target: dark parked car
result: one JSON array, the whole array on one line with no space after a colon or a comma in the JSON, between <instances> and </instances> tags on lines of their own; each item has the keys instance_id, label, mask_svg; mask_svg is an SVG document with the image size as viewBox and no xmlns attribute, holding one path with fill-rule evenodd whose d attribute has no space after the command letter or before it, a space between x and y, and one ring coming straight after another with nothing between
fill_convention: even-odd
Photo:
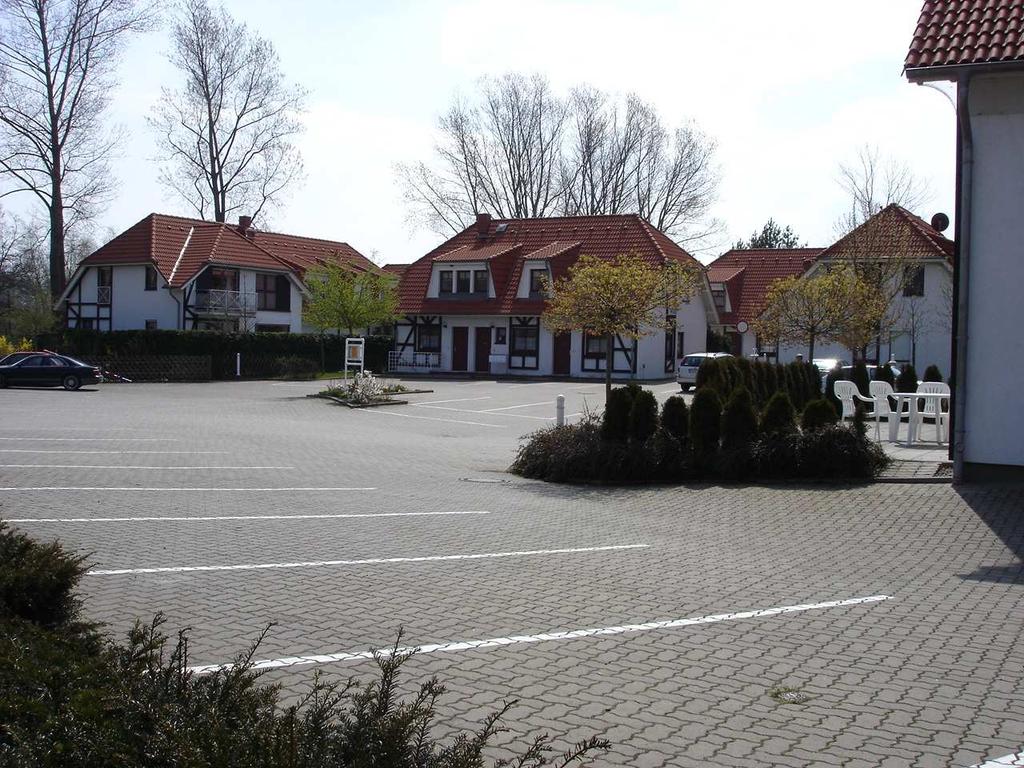
<instances>
[{"instance_id":1,"label":"dark parked car","mask_svg":"<svg viewBox=\"0 0 1024 768\"><path fill-rule=\"evenodd\" d=\"M0 360L0 388L11 386L62 386L68 390L76 390L84 384L93 384L101 380L101 369L71 357L49 353L38 353L32 354L16 353Z\"/></svg>"}]
</instances>

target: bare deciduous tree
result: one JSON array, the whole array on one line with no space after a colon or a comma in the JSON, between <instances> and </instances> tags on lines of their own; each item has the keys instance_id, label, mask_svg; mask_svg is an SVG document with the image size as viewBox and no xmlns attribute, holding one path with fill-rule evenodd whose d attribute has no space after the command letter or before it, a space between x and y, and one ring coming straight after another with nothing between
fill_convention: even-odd
<instances>
[{"instance_id":1,"label":"bare deciduous tree","mask_svg":"<svg viewBox=\"0 0 1024 768\"><path fill-rule=\"evenodd\" d=\"M931 199L932 195L928 183L917 177L907 165L892 158L883 158L878 147L866 145L859 149L855 162L839 165L839 184L849 195L849 208L836 223L837 235L844 235L862 224L890 204L896 204L913 212Z\"/></svg>"},{"instance_id":2,"label":"bare deciduous tree","mask_svg":"<svg viewBox=\"0 0 1024 768\"><path fill-rule=\"evenodd\" d=\"M121 137L102 123L113 85L112 75L122 47L129 34L146 29L152 18L149 5L135 0L4 0L0 5L3 26L0 35L0 170L8 183L5 195L24 192L33 194L47 209L50 233L49 262L49 290L54 298L62 292L66 279L65 238L73 226L92 217L105 201L110 190L108 159Z\"/></svg>"},{"instance_id":3,"label":"bare deciduous tree","mask_svg":"<svg viewBox=\"0 0 1024 768\"><path fill-rule=\"evenodd\" d=\"M185 77L183 87L177 90L164 88L149 121L158 134L165 161L160 180L185 200L201 217L224 223L230 213L243 213L254 218L275 205L288 185L302 175L301 159L292 142L302 128L298 116L304 107L305 91L285 82L274 46L231 17L222 7L212 8L207 0L184 0L172 29L173 50L170 59Z\"/></svg>"},{"instance_id":4,"label":"bare deciduous tree","mask_svg":"<svg viewBox=\"0 0 1024 768\"><path fill-rule=\"evenodd\" d=\"M531 217L548 215L555 211L561 193L560 162L567 107L564 101L554 96L546 79L510 74L497 79L482 79L480 103L474 106L458 100L439 122L441 138L435 148L439 166L435 168L424 163L400 164L397 170L413 220L445 235L459 231L471 222L477 211L486 211L501 217Z\"/></svg>"},{"instance_id":5,"label":"bare deciduous tree","mask_svg":"<svg viewBox=\"0 0 1024 768\"><path fill-rule=\"evenodd\" d=\"M553 94L545 78L510 74L496 80L483 79L478 106L458 102L440 121L442 141L436 146L437 166L423 162L397 167L412 219L446 236L465 228L481 210L503 217L636 213L679 240L690 241L717 230L717 224L706 219L716 195L719 177L714 161L714 142L691 124L673 131L665 128L655 109L632 94L621 104L598 89L578 87L564 101Z\"/></svg>"}]
</instances>

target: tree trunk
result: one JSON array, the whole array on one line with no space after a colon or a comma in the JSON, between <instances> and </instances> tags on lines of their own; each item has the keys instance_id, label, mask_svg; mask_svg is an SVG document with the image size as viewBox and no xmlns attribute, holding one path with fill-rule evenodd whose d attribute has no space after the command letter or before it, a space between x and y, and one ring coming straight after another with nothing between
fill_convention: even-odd
<instances>
[{"instance_id":1,"label":"tree trunk","mask_svg":"<svg viewBox=\"0 0 1024 768\"><path fill-rule=\"evenodd\" d=\"M811 333L809 339L809 345L808 358L807 362L813 363L814 358L815 344L815 334Z\"/></svg>"},{"instance_id":2,"label":"tree trunk","mask_svg":"<svg viewBox=\"0 0 1024 768\"><path fill-rule=\"evenodd\" d=\"M614 334L609 334L607 337L605 380L606 405L610 398L613 364L614 360Z\"/></svg>"},{"instance_id":3,"label":"tree trunk","mask_svg":"<svg viewBox=\"0 0 1024 768\"><path fill-rule=\"evenodd\" d=\"M49 212L50 236L49 273L50 291L52 299L56 301L65 288L66 274L65 238L64 229L63 200L60 180L56 176L51 185L51 198Z\"/></svg>"}]
</instances>

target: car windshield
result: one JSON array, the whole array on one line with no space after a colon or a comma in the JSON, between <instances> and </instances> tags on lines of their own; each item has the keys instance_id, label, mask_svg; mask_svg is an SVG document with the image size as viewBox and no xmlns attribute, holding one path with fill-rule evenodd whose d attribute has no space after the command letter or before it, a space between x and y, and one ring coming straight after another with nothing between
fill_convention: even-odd
<instances>
[{"instance_id":1,"label":"car windshield","mask_svg":"<svg viewBox=\"0 0 1024 768\"><path fill-rule=\"evenodd\" d=\"M682 359L681 366L692 367L698 367L706 358L702 356L687 356Z\"/></svg>"}]
</instances>

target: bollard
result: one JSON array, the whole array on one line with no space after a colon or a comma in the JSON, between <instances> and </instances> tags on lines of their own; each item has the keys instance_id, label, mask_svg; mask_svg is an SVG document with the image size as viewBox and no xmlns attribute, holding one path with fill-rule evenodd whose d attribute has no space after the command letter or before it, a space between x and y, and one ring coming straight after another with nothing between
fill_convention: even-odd
<instances>
[{"instance_id":1,"label":"bollard","mask_svg":"<svg viewBox=\"0 0 1024 768\"><path fill-rule=\"evenodd\" d=\"M556 426L564 426L565 422L565 395L559 394L556 399Z\"/></svg>"},{"instance_id":2,"label":"bollard","mask_svg":"<svg viewBox=\"0 0 1024 768\"><path fill-rule=\"evenodd\" d=\"M241 372L241 357L240 353L236 353L236 378L240 378Z\"/></svg>"}]
</instances>

